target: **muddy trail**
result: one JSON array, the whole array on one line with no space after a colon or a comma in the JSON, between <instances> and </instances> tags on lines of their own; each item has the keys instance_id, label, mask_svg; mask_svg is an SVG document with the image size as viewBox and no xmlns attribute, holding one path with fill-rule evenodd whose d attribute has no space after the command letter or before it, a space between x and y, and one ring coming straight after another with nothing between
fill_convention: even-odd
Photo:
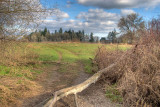
<instances>
[{"instance_id":1,"label":"muddy trail","mask_svg":"<svg viewBox=\"0 0 160 107\"><path fill-rule=\"evenodd\" d=\"M43 104L52 96L53 96L53 93L58 90L81 83L86 80L92 75L85 72L84 73L84 68L83 64L79 62L77 63L72 64L68 64L68 68L67 66L66 72L60 72L61 68L67 65L67 64L62 64L58 62L47 68L44 73L43 73L35 80L42 87L36 90L36 94L27 98L22 99L23 101L22 107L42 107ZM108 99L105 96L105 92L102 87L104 87L99 83L95 83L97 84L92 84L89 88L83 91L77 95L78 99L78 106L81 107L117 107L121 106L117 104L112 102ZM74 96L75 95L70 95L58 101L55 105L55 107L76 107Z\"/></svg>"}]
</instances>

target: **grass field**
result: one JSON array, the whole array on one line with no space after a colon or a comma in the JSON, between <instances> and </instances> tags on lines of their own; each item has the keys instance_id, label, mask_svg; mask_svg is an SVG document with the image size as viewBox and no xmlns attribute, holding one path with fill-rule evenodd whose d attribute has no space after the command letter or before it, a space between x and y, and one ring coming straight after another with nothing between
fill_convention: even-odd
<instances>
[{"instance_id":1,"label":"grass field","mask_svg":"<svg viewBox=\"0 0 160 107\"><path fill-rule=\"evenodd\" d=\"M10 54L7 53L7 57L12 62L7 62L0 65L0 102L3 104L1 105L6 104L12 102L17 103L16 100L19 96L23 96L22 92L23 93L33 89L32 88L37 84L35 80L40 74L44 73L44 69L50 66L53 66L54 63L49 63L54 61L57 65L59 63L58 67L59 67L58 71L56 72L64 73L68 74L74 77L77 77L74 75L78 75L78 71L79 72L77 68L80 66L79 63L83 64L84 70L88 73L92 73L92 69L91 63L92 63L90 59L91 57L93 59L96 53L96 50L103 45L104 46L109 50L113 51L117 49L117 45L107 45L99 44L79 43L25 43L24 45L22 42L21 48L15 49L13 49L16 48L21 46L16 46L12 49L12 45L8 50L8 51L12 50ZM130 48L132 46L128 45L120 45L119 44L118 49L122 50L126 50ZM14 91L17 91L18 87L23 87L25 86L26 88L19 89L18 93ZM42 62L48 62L46 63L40 63Z\"/></svg>"},{"instance_id":2,"label":"grass field","mask_svg":"<svg viewBox=\"0 0 160 107\"><path fill-rule=\"evenodd\" d=\"M37 48L34 48L35 52L36 52L40 55L39 60L44 61L56 61L61 60L61 62L65 62L72 63L78 61L82 61L84 64L87 72L91 73L90 68L91 60L88 59L90 58L94 58L97 49L102 46L102 44L98 44L80 43L32 43L32 46ZM113 51L113 50L117 49L117 45L104 45L106 48ZM128 45L120 45L119 44L118 49L122 50L126 50L131 47Z\"/></svg>"},{"instance_id":3,"label":"grass field","mask_svg":"<svg viewBox=\"0 0 160 107\"><path fill-rule=\"evenodd\" d=\"M91 60L88 58L94 58L97 49L102 46L102 44L98 44L80 43L29 43L26 45L28 49L34 51L38 56L37 62L38 61L58 61L62 63L73 63L79 61L81 61L85 66L85 68L86 72L91 73ZM33 73L34 72L33 68L41 67L45 67L45 65L41 65L37 64L35 65L20 66L17 68L18 67L0 65L0 75L3 76L8 76L6 75L12 76L10 75L19 76L26 76L27 78L27 75L21 72L21 70L24 71ZM109 45L104 45L107 49L112 51L116 49L117 49L117 45L111 45L107 44ZM120 45L119 44L118 49L122 50L126 50L131 47L128 45ZM12 71L12 72L9 71L13 70ZM29 74L31 73L26 73Z\"/></svg>"}]
</instances>

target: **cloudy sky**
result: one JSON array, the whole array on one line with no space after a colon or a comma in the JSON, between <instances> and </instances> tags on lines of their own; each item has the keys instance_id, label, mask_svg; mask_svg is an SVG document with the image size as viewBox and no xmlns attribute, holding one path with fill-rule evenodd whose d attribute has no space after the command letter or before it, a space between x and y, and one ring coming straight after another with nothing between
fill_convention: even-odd
<instances>
[{"instance_id":1,"label":"cloudy sky","mask_svg":"<svg viewBox=\"0 0 160 107\"><path fill-rule=\"evenodd\" d=\"M65 30L71 29L78 30L83 30L87 33L93 32L95 36L99 36L102 37L107 36L108 32L112 31L114 28L118 30L117 25L118 22L121 17L131 13L138 13L141 17L142 15L145 21L149 20L154 17L156 17L160 14L159 9L160 11L160 0L42 0L41 2L43 6L56 8L53 15L44 20L40 27L41 28L47 27L51 32L53 32L61 27Z\"/></svg>"}]
</instances>

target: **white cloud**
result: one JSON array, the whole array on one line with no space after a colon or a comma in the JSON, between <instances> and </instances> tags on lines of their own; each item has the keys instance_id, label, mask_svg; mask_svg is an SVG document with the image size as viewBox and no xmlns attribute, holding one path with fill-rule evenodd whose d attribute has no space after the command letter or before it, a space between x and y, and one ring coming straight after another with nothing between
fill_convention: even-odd
<instances>
[{"instance_id":1,"label":"white cloud","mask_svg":"<svg viewBox=\"0 0 160 107\"><path fill-rule=\"evenodd\" d=\"M53 16L57 16L56 17L61 19L65 18L69 18L69 17L68 13L66 13L58 9L55 9L53 13Z\"/></svg>"},{"instance_id":2,"label":"white cloud","mask_svg":"<svg viewBox=\"0 0 160 107\"><path fill-rule=\"evenodd\" d=\"M129 14L136 13L134 10L128 9L121 9L121 15L124 15L125 16Z\"/></svg>"},{"instance_id":3,"label":"white cloud","mask_svg":"<svg viewBox=\"0 0 160 107\"><path fill-rule=\"evenodd\" d=\"M115 8L119 9L126 8L134 8L143 7L147 8L150 7L154 7L158 5L159 3L160 5L160 0L77 0L78 2L79 3L83 5L90 6L94 6L102 8L111 9Z\"/></svg>"},{"instance_id":4,"label":"white cloud","mask_svg":"<svg viewBox=\"0 0 160 107\"><path fill-rule=\"evenodd\" d=\"M81 30L85 30L86 33L88 33L92 32L98 35L98 36L102 36L103 33L105 36L106 36L108 32L112 31L113 29L117 27L117 23L120 17L120 14L112 13L107 12L102 9L89 9L88 12L82 12L77 15L76 19L72 19L66 20L62 19L60 20L52 19L48 19L44 20L44 23L40 26L42 29L46 26L50 31L54 32L54 30L58 30L61 26L64 30L73 29L76 31ZM61 12L59 13L63 13L63 14L65 13Z\"/></svg>"},{"instance_id":5,"label":"white cloud","mask_svg":"<svg viewBox=\"0 0 160 107\"><path fill-rule=\"evenodd\" d=\"M97 21L95 22L99 21L97 22L102 21L113 20L117 20L117 17L119 17L118 14L106 12L102 9L89 9L88 12L82 12L76 17L79 19L84 19L86 21L92 22L93 20L94 22Z\"/></svg>"},{"instance_id":6,"label":"white cloud","mask_svg":"<svg viewBox=\"0 0 160 107\"><path fill-rule=\"evenodd\" d=\"M112 30L117 27L117 23L120 17L120 15L115 13L111 13L107 12L102 9L89 9L88 12L81 12L77 17L77 19L83 20L83 24L81 22L81 25L84 25L86 27L87 27L88 32L99 33L103 33L101 32L108 34L106 33Z\"/></svg>"},{"instance_id":7,"label":"white cloud","mask_svg":"<svg viewBox=\"0 0 160 107\"><path fill-rule=\"evenodd\" d=\"M50 11L49 9L48 14L46 14L46 16L45 20L56 20L54 19L58 20L62 20L66 18L67 18L71 17L67 14L69 13L64 12L59 9L55 9L57 8L54 9Z\"/></svg>"}]
</instances>

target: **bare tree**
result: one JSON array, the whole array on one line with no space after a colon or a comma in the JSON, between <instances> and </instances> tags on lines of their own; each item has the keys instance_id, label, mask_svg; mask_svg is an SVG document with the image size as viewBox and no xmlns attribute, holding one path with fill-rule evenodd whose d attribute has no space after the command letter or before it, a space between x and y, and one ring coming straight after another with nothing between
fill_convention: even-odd
<instances>
[{"instance_id":1,"label":"bare tree","mask_svg":"<svg viewBox=\"0 0 160 107\"><path fill-rule=\"evenodd\" d=\"M10 35L16 35L21 34L21 35L25 33L27 29L28 31L30 27L31 28L35 27L39 23L41 19L45 18L49 11L42 6L39 0L0 0L0 38L3 39L4 39Z\"/></svg>"},{"instance_id":2,"label":"bare tree","mask_svg":"<svg viewBox=\"0 0 160 107\"><path fill-rule=\"evenodd\" d=\"M122 17L119 21L118 26L120 29L122 33L126 35L126 33L129 39L129 42L132 43L134 39L135 38L139 36L137 32L139 32L141 30L142 31L145 27L144 22L142 16L141 18L138 14L132 13L134 14L130 14L125 17Z\"/></svg>"}]
</instances>

